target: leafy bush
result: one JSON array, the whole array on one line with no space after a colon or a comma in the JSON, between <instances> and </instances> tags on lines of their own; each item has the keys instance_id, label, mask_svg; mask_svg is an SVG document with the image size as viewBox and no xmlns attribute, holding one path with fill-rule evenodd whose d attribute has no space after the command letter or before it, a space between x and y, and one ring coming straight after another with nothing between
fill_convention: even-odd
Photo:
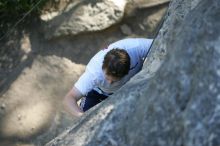
<instances>
[{"instance_id":1,"label":"leafy bush","mask_svg":"<svg viewBox=\"0 0 220 146\"><path fill-rule=\"evenodd\" d=\"M40 10L44 4L47 0L0 0L0 14L2 18L4 16L8 15L6 16L12 15L17 17L18 16L24 15L26 13L33 8L34 8L32 12L31 10L31 14L35 14L40 12ZM35 8L34 6L37 4L37 5Z\"/></svg>"},{"instance_id":2,"label":"leafy bush","mask_svg":"<svg viewBox=\"0 0 220 146\"><path fill-rule=\"evenodd\" d=\"M0 39L1 42L1 38L7 34L9 30L11 30L15 24L16 24L21 21L19 20L26 21L27 19L23 19L25 15L25 18L27 17L26 16L31 17L34 15L39 15L40 12L44 5L48 0L0 0Z\"/></svg>"}]
</instances>

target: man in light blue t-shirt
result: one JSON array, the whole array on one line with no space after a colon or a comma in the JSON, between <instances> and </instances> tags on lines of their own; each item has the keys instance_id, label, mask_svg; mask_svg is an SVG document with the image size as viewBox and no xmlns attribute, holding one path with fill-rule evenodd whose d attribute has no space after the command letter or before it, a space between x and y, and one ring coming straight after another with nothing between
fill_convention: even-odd
<instances>
[{"instance_id":1,"label":"man in light blue t-shirt","mask_svg":"<svg viewBox=\"0 0 220 146\"><path fill-rule=\"evenodd\" d=\"M152 39L136 38L127 38L129 39L124 39L116 42L110 45L106 48L98 52L90 61L87 65L85 71L79 79L75 84L73 88L68 92L64 99L65 106L70 113L76 116L80 116L87 110L105 99L112 94L126 83L132 77L141 70L144 60L146 57L153 40ZM80 98L81 100L80 106L78 106L77 102Z\"/></svg>"}]
</instances>

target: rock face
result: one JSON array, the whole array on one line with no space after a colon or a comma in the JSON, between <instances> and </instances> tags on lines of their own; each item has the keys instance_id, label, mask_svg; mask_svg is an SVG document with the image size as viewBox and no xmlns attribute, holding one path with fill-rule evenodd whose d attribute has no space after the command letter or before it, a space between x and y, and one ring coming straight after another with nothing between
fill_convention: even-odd
<instances>
[{"instance_id":1,"label":"rock face","mask_svg":"<svg viewBox=\"0 0 220 146\"><path fill-rule=\"evenodd\" d=\"M198 146L216 146L220 145L220 63L220 9L220 1L212 0L174 0L171 4L164 24L160 32L153 45L152 49L159 48L151 51L142 71L127 84L116 93L106 100L91 110L69 129L48 144L46 146L65 145L75 145L80 146L84 145L95 146L99 145L106 146L136 146L141 146L145 145L152 146ZM149 73L148 64L154 64L149 67L157 66ZM151 59L156 57L156 52L158 56L154 61Z\"/></svg>"}]
</instances>

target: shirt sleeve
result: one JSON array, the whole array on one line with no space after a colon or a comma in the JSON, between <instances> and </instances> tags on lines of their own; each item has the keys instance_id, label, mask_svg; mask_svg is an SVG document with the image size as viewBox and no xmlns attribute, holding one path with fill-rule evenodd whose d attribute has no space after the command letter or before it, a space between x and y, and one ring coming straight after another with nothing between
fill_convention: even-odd
<instances>
[{"instance_id":1,"label":"shirt sleeve","mask_svg":"<svg viewBox=\"0 0 220 146\"><path fill-rule=\"evenodd\" d=\"M140 46L138 50L139 50L139 54L143 59L147 57L149 51L152 43L153 41L153 39L140 39L138 40L139 42L139 46Z\"/></svg>"},{"instance_id":2,"label":"shirt sleeve","mask_svg":"<svg viewBox=\"0 0 220 146\"><path fill-rule=\"evenodd\" d=\"M80 77L77 82L76 82L74 86L80 91L82 95L85 95L91 90L95 87L95 80L94 75L87 70L80 76Z\"/></svg>"},{"instance_id":3,"label":"shirt sleeve","mask_svg":"<svg viewBox=\"0 0 220 146\"><path fill-rule=\"evenodd\" d=\"M128 39L124 39L111 44L110 44L108 48L112 49L113 48L119 48L124 49L128 51L130 50L130 53L133 54L137 54L138 56L138 57L142 58L146 58L146 57L148 54L150 48L153 41L153 39L139 38L126 38Z\"/></svg>"}]
</instances>

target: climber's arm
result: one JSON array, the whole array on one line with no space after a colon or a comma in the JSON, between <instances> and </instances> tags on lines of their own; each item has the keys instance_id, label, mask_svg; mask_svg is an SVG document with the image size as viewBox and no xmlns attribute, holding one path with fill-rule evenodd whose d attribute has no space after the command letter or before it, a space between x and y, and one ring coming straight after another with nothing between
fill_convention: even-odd
<instances>
[{"instance_id":1,"label":"climber's arm","mask_svg":"<svg viewBox=\"0 0 220 146\"><path fill-rule=\"evenodd\" d=\"M64 99L64 105L67 111L71 113L73 115L78 117L84 114L83 113L83 112L78 105L77 102L80 98L82 98L83 95L80 92L77 88L73 87L67 94Z\"/></svg>"}]
</instances>

